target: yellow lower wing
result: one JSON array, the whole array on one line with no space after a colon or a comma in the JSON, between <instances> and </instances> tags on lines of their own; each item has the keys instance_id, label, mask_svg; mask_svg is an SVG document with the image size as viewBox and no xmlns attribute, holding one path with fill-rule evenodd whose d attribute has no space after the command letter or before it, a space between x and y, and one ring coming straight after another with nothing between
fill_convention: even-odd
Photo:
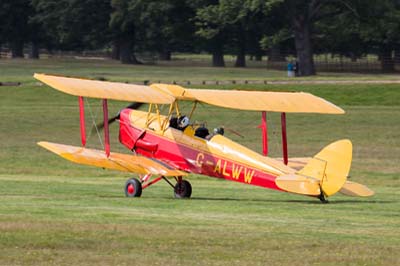
<instances>
[{"instance_id":1,"label":"yellow lower wing","mask_svg":"<svg viewBox=\"0 0 400 266\"><path fill-rule=\"evenodd\" d=\"M47 142L39 142L38 145L70 161L80 164L93 166L141 174L150 174L168 176L183 176L188 174L186 173L175 169L171 169L159 161L136 155L131 155L111 152L108 158L104 152L104 151L79 147Z\"/></svg>"}]
</instances>

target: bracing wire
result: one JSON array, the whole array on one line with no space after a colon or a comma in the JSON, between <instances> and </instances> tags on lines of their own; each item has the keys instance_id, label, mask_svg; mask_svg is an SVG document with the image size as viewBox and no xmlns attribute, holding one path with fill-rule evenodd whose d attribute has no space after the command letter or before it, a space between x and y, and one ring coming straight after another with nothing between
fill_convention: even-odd
<instances>
[{"instance_id":1,"label":"bracing wire","mask_svg":"<svg viewBox=\"0 0 400 266\"><path fill-rule=\"evenodd\" d=\"M96 112L96 115L93 114L91 106L89 101L86 97L85 99L89 110L90 117L91 115L92 124L92 128L95 128L97 135L99 139L99 141L103 149L104 149L104 145L101 137L100 132L97 126L96 121L99 111ZM88 141L90 137L90 133L88 139Z\"/></svg>"}]
</instances>

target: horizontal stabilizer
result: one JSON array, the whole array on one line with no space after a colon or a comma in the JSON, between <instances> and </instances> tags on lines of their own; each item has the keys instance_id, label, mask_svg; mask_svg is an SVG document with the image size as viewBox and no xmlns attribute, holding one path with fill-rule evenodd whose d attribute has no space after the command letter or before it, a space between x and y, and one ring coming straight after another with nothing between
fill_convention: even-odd
<instances>
[{"instance_id":1,"label":"horizontal stabilizer","mask_svg":"<svg viewBox=\"0 0 400 266\"><path fill-rule=\"evenodd\" d=\"M319 180L313 179L311 178L293 174L291 175L285 175L277 177L275 181L278 187L289 192L306 195L319 196L321 193L320 189Z\"/></svg>"},{"instance_id":2,"label":"horizontal stabilizer","mask_svg":"<svg viewBox=\"0 0 400 266\"><path fill-rule=\"evenodd\" d=\"M150 159L142 156L117 153L111 152L109 157L107 157L104 151L60 144L47 142L39 142L38 145L70 161L80 164L93 166L141 174L150 174L168 176L182 176L187 175L187 173L174 169L165 164L154 159Z\"/></svg>"},{"instance_id":3,"label":"horizontal stabilizer","mask_svg":"<svg viewBox=\"0 0 400 266\"><path fill-rule=\"evenodd\" d=\"M355 196L366 197L374 195L374 191L373 191L366 186L355 182L347 181L346 181L342 188L341 188L339 192L345 195L350 196Z\"/></svg>"}]
</instances>

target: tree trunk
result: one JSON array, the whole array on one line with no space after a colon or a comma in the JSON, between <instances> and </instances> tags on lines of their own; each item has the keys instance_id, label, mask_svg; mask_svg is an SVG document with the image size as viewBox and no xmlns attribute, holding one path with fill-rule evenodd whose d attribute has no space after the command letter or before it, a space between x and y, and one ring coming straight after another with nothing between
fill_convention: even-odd
<instances>
[{"instance_id":1,"label":"tree trunk","mask_svg":"<svg viewBox=\"0 0 400 266\"><path fill-rule=\"evenodd\" d=\"M211 49L212 57L212 66L215 67L223 67L225 66L224 55L224 50L222 42L219 41L219 38L216 38L218 39L214 39L211 43L212 43Z\"/></svg>"},{"instance_id":2,"label":"tree trunk","mask_svg":"<svg viewBox=\"0 0 400 266\"><path fill-rule=\"evenodd\" d=\"M171 51L170 51L167 49L163 49L161 52L160 50L158 56L159 60L166 61L171 61Z\"/></svg>"},{"instance_id":3,"label":"tree trunk","mask_svg":"<svg viewBox=\"0 0 400 266\"><path fill-rule=\"evenodd\" d=\"M116 60L120 60L120 42L118 40L114 40L112 44L111 59Z\"/></svg>"},{"instance_id":4,"label":"tree trunk","mask_svg":"<svg viewBox=\"0 0 400 266\"><path fill-rule=\"evenodd\" d=\"M208 48L209 50L212 54L212 66L215 67L225 67L224 54L224 38L220 35L218 35L208 41Z\"/></svg>"},{"instance_id":5,"label":"tree trunk","mask_svg":"<svg viewBox=\"0 0 400 266\"><path fill-rule=\"evenodd\" d=\"M36 41L32 41L29 56L30 59L39 59L39 46L37 42Z\"/></svg>"},{"instance_id":6,"label":"tree trunk","mask_svg":"<svg viewBox=\"0 0 400 266\"><path fill-rule=\"evenodd\" d=\"M142 64L136 57L133 51L134 44L132 40L127 39L125 40L120 40L119 44L120 54L119 52L120 62L123 64Z\"/></svg>"},{"instance_id":7,"label":"tree trunk","mask_svg":"<svg viewBox=\"0 0 400 266\"><path fill-rule=\"evenodd\" d=\"M315 75L316 73L313 58L313 52L311 38L311 28L310 21L302 15L298 15L293 18L293 27L295 38L295 43L297 55L298 64L299 68L298 76L308 76Z\"/></svg>"},{"instance_id":8,"label":"tree trunk","mask_svg":"<svg viewBox=\"0 0 400 266\"><path fill-rule=\"evenodd\" d=\"M394 57L395 65L400 65L400 49L398 48L396 48L394 52Z\"/></svg>"},{"instance_id":9,"label":"tree trunk","mask_svg":"<svg viewBox=\"0 0 400 266\"><path fill-rule=\"evenodd\" d=\"M239 49L239 50L237 54L236 62L235 63L235 67L246 67L245 53L244 49Z\"/></svg>"},{"instance_id":10,"label":"tree trunk","mask_svg":"<svg viewBox=\"0 0 400 266\"><path fill-rule=\"evenodd\" d=\"M24 57L23 48L23 42L19 41L14 41L11 45L11 57L14 58L22 58Z\"/></svg>"},{"instance_id":11,"label":"tree trunk","mask_svg":"<svg viewBox=\"0 0 400 266\"><path fill-rule=\"evenodd\" d=\"M132 53L132 49L130 41L121 41L120 44L120 49L119 58L121 63L124 64L130 64L132 63L132 59L131 55Z\"/></svg>"},{"instance_id":12,"label":"tree trunk","mask_svg":"<svg viewBox=\"0 0 400 266\"><path fill-rule=\"evenodd\" d=\"M144 64L142 62L137 59L134 53L135 52L132 52L131 57L131 63L134 64Z\"/></svg>"},{"instance_id":13,"label":"tree trunk","mask_svg":"<svg viewBox=\"0 0 400 266\"><path fill-rule=\"evenodd\" d=\"M358 59L356 55L353 53L350 54L351 62L357 62L357 58Z\"/></svg>"},{"instance_id":14,"label":"tree trunk","mask_svg":"<svg viewBox=\"0 0 400 266\"><path fill-rule=\"evenodd\" d=\"M394 72L395 70L395 64L394 59L392 53L393 50L390 48L386 47L382 49L381 56L381 70L384 72Z\"/></svg>"},{"instance_id":15,"label":"tree trunk","mask_svg":"<svg viewBox=\"0 0 400 266\"><path fill-rule=\"evenodd\" d=\"M255 61L262 61L262 54L256 54L255 57Z\"/></svg>"},{"instance_id":16,"label":"tree trunk","mask_svg":"<svg viewBox=\"0 0 400 266\"><path fill-rule=\"evenodd\" d=\"M245 38L244 36L240 36L239 38L238 47L237 55L235 65L235 67L246 67L245 50L246 52L245 45ZM243 33L242 35L244 35Z\"/></svg>"},{"instance_id":17,"label":"tree trunk","mask_svg":"<svg viewBox=\"0 0 400 266\"><path fill-rule=\"evenodd\" d=\"M225 67L224 56L222 52L223 51L218 50L214 50L212 54L212 66L215 67Z\"/></svg>"}]
</instances>

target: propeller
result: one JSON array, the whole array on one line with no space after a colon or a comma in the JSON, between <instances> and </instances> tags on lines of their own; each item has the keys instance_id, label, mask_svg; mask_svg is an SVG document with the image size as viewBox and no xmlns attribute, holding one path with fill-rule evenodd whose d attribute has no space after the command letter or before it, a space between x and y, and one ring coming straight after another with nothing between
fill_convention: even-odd
<instances>
[{"instance_id":1,"label":"propeller","mask_svg":"<svg viewBox=\"0 0 400 266\"><path fill-rule=\"evenodd\" d=\"M139 108L144 104L139 102L138 102L134 102L125 107L125 109L130 109L135 110ZM96 128L100 131L104 129L104 121L100 122L101 123L96 124L96 127L93 127L91 133L92 135L96 133ZM108 119L108 123L109 125L115 122L120 116L120 112L118 112L115 116Z\"/></svg>"}]
</instances>

